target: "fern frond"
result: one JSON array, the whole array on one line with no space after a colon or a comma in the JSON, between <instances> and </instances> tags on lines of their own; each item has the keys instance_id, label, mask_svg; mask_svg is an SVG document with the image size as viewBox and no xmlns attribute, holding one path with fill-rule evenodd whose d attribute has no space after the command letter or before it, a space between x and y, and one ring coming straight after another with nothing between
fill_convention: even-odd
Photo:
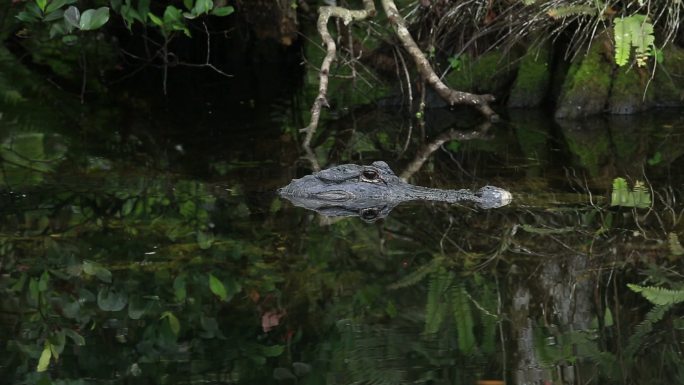
<instances>
[{"instance_id":1,"label":"fern frond","mask_svg":"<svg viewBox=\"0 0 684 385\"><path fill-rule=\"evenodd\" d=\"M600 350L596 341L592 339L590 334L583 331L576 331L571 333L570 341L572 341L579 356L590 360L597 364L600 372L608 378L620 378L620 372L621 368L617 358L613 353Z\"/></svg>"},{"instance_id":2,"label":"fern frond","mask_svg":"<svg viewBox=\"0 0 684 385\"><path fill-rule=\"evenodd\" d=\"M614 21L614 28L613 28L615 44L615 61L618 66L624 66L629 60L631 49L631 40L630 31L624 18L619 18ZM613 191L618 191L618 189L625 191L627 190L627 185L625 179L621 178L616 178L613 182Z\"/></svg>"},{"instance_id":3,"label":"fern frond","mask_svg":"<svg viewBox=\"0 0 684 385\"><path fill-rule=\"evenodd\" d=\"M425 334L431 334L436 333L439 329L445 317L447 309L447 302L444 296L454 277L453 273L449 272L444 268L440 266L430 277L428 288L428 294L426 308Z\"/></svg>"},{"instance_id":4,"label":"fern frond","mask_svg":"<svg viewBox=\"0 0 684 385\"><path fill-rule=\"evenodd\" d=\"M474 325L473 316L468 294L462 282L459 284L453 286L451 290L451 297L452 309L457 331L458 341L458 346L460 351L465 354L470 354L473 350L476 344L475 336L473 331Z\"/></svg>"},{"instance_id":5,"label":"fern frond","mask_svg":"<svg viewBox=\"0 0 684 385\"><path fill-rule=\"evenodd\" d=\"M415 285L421 281L428 275L436 270L440 266L443 261L443 258L434 258L423 265L419 267L414 271L403 277L395 283L388 285L388 289L393 290L409 287Z\"/></svg>"},{"instance_id":6,"label":"fern frond","mask_svg":"<svg viewBox=\"0 0 684 385\"><path fill-rule=\"evenodd\" d=\"M611 194L611 206L633 207L640 208L648 208L651 204L651 199L650 192L646 187L644 183L640 181L635 182L634 188L630 191L624 178L618 177L613 180L613 188Z\"/></svg>"},{"instance_id":7,"label":"fern frond","mask_svg":"<svg viewBox=\"0 0 684 385\"><path fill-rule=\"evenodd\" d=\"M479 285L480 292L478 300L480 304L475 306L480 310L479 314L480 324L482 328L482 335L480 343L480 347L483 353L488 354L493 354L496 349L496 338L498 331L498 325L499 319L497 315L497 311L498 301L495 289L491 283L476 276L475 282Z\"/></svg>"},{"instance_id":8,"label":"fern frond","mask_svg":"<svg viewBox=\"0 0 684 385\"><path fill-rule=\"evenodd\" d=\"M678 235L675 233L669 233L668 237L668 241L669 247L671 254L675 256L679 256L684 255L684 248L681 244Z\"/></svg>"},{"instance_id":9,"label":"fern frond","mask_svg":"<svg viewBox=\"0 0 684 385\"><path fill-rule=\"evenodd\" d=\"M654 46L655 40L653 24L652 24L647 20L645 15L636 14L631 16L637 20L631 25L632 31L631 33L632 37L632 45L635 49L636 59L638 67L645 66L647 58L652 55L652 49Z\"/></svg>"},{"instance_id":10,"label":"fern frond","mask_svg":"<svg viewBox=\"0 0 684 385\"><path fill-rule=\"evenodd\" d=\"M633 291L642 295L650 302L656 305L673 305L684 301L684 290L673 290L659 287L649 286L643 286L632 284L626 285Z\"/></svg>"},{"instance_id":11,"label":"fern frond","mask_svg":"<svg viewBox=\"0 0 684 385\"><path fill-rule=\"evenodd\" d=\"M621 66L627 64L630 54L631 48L634 47L635 51L637 66L644 66L648 57L654 55L655 40L653 24L647 19L646 15L640 14L634 14L627 17L618 18L614 20L615 59L616 65Z\"/></svg>"},{"instance_id":12,"label":"fern frond","mask_svg":"<svg viewBox=\"0 0 684 385\"><path fill-rule=\"evenodd\" d=\"M674 305L669 304L667 305L656 305L647 314L645 320L636 327L634 333L629 338L624 357L634 357L639 350L642 343L646 341L646 337L653 329L654 324L661 320L669 309Z\"/></svg>"},{"instance_id":13,"label":"fern frond","mask_svg":"<svg viewBox=\"0 0 684 385\"><path fill-rule=\"evenodd\" d=\"M554 19L559 19L568 17L572 16L585 15L596 15L598 12L597 8L587 5L568 5L550 9L547 11L547 15Z\"/></svg>"}]
</instances>

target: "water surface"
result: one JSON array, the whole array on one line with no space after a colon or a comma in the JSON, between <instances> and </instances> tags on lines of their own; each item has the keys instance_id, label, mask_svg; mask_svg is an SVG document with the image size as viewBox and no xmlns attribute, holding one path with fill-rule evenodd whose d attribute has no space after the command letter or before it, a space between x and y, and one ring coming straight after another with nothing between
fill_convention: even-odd
<instances>
[{"instance_id":1,"label":"water surface","mask_svg":"<svg viewBox=\"0 0 684 385\"><path fill-rule=\"evenodd\" d=\"M1 377L12 383L128 383L475 384L486 379L516 383L683 383L681 289L682 188L684 160L682 111L667 110L634 117L598 118L577 123L550 121L544 112L512 112L476 139L446 141L411 178L413 184L443 188L477 188L489 183L510 190L515 198L507 207L487 211L468 204L418 203L400 205L385 219L369 224L357 218L330 219L291 205L277 197L274 190L311 171L297 146L298 110L287 100L232 116L210 107L191 121L169 108L147 120L134 114L110 120L92 112L62 124L21 111L7 110L0 121L0 267ZM364 109L329 122L315 149L322 165L387 161L397 173L410 163L424 145L451 128L471 132L477 124L471 116L440 110L428 113L424 129L394 110Z\"/></svg>"}]
</instances>

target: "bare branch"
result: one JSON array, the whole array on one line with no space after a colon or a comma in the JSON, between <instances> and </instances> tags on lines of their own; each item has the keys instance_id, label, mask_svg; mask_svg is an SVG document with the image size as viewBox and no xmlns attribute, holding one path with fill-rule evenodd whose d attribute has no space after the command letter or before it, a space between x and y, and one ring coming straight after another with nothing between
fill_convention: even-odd
<instances>
[{"instance_id":1,"label":"bare branch","mask_svg":"<svg viewBox=\"0 0 684 385\"><path fill-rule=\"evenodd\" d=\"M319 15L317 23L317 29L326 47L326 53L319 72L319 91L311 109L311 119L310 124L305 128L301 130L306 133L303 145L314 170L320 170L318 163L314 156L310 146L314 134L317 129L320 118L321 108L330 106L327 101L328 77L331 65L336 56L336 44L329 32L327 26L328 22L331 17L335 17L341 19L346 26L353 21L359 21L375 15L375 8L373 0L364 0L364 10L350 10L345 8L334 6L324 6L319 8Z\"/></svg>"},{"instance_id":2,"label":"bare branch","mask_svg":"<svg viewBox=\"0 0 684 385\"><path fill-rule=\"evenodd\" d=\"M489 107L489 102L494 101L494 97L488 94L484 95L478 95L465 92L456 91L447 86L434 71L429 62L410 34L404 19L400 14L393 0L382 0L382 4L386 14L390 22L394 27L397 35L403 46L413 59L422 78L445 100L451 105L470 105L478 109L484 116L493 121L498 120L498 115Z\"/></svg>"},{"instance_id":3,"label":"bare branch","mask_svg":"<svg viewBox=\"0 0 684 385\"><path fill-rule=\"evenodd\" d=\"M401 180L406 181L416 172L422 167L424 163L429 157L433 153L445 143L452 140L467 140L480 139L484 137L491 126L490 122L484 122L476 128L476 130L469 132L458 131L452 129L440 135L431 142L422 147L418 152L416 156L413 160L400 175Z\"/></svg>"}]
</instances>

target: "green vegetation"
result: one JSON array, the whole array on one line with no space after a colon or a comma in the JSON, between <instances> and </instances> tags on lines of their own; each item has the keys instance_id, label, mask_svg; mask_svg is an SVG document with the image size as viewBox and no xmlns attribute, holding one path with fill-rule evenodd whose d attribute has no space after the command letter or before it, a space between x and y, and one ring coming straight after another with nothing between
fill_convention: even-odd
<instances>
[{"instance_id":1,"label":"green vegetation","mask_svg":"<svg viewBox=\"0 0 684 385\"><path fill-rule=\"evenodd\" d=\"M618 66L625 66L629 60L632 48L634 48L636 65L643 68L647 63L647 59L655 54L655 41L653 24L648 21L645 15L639 14L633 14L626 17L616 18L614 22L615 62Z\"/></svg>"},{"instance_id":2,"label":"green vegetation","mask_svg":"<svg viewBox=\"0 0 684 385\"><path fill-rule=\"evenodd\" d=\"M651 198L651 194L642 181L635 181L633 189L630 190L625 179L620 177L613 179L613 186L611 194L611 205L614 206L644 208L650 207L652 203Z\"/></svg>"}]
</instances>

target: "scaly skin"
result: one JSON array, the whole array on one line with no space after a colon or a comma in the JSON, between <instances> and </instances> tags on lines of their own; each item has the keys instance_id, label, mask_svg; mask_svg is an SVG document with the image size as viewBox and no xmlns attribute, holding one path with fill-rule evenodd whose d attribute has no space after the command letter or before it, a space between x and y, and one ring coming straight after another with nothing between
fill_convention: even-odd
<instances>
[{"instance_id":1,"label":"scaly skin","mask_svg":"<svg viewBox=\"0 0 684 385\"><path fill-rule=\"evenodd\" d=\"M286 186L278 190L280 196L289 200L297 206L308 208L327 216L358 216L370 221L384 217L399 203L411 201L434 201L452 203L463 201L472 201L482 208L494 208L506 205L513 199L508 191L492 186L486 186L474 193L466 189L456 190L444 190L411 185L398 178L385 162L379 161L369 166L347 164L334 167L294 180Z\"/></svg>"}]
</instances>

